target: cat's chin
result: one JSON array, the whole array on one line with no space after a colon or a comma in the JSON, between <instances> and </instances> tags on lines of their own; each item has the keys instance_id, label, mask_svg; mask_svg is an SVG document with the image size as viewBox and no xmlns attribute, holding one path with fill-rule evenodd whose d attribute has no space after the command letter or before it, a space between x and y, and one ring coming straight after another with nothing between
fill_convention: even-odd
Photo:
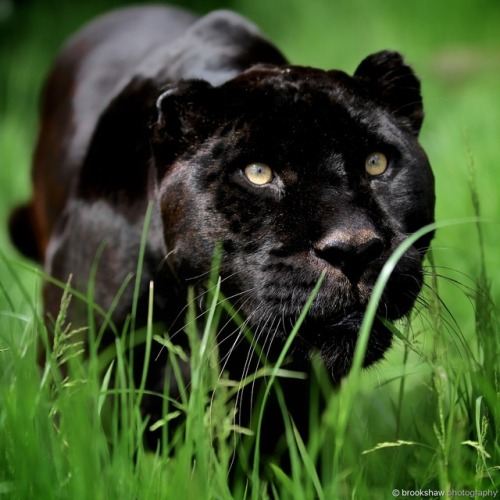
<instances>
[{"instance_id":1,"label":"cat's chin","mask_svg":"<svg viewBox=\"0 0 500 500\"><path fill-rule=\"evenodd\" d=\"M299 353L308 359L319 356L334 381L337 382L348 373L351 368L363 318L363 313L358 311L352 311L337 321L333 320L329 321L306 318L299 331L294 343L294 353L296 357ZM391 345L392 339L392 333L382 320L375 318L372 325L364 359L363 367L367 367L382 359L384 355Z\"/></svg>"}]
</instances>

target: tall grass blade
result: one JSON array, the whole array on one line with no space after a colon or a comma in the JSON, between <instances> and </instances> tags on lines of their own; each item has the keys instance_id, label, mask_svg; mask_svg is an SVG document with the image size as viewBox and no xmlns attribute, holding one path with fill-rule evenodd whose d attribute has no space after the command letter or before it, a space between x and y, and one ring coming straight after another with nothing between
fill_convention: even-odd
<instances>
[{"instance_id":1,"label":"tall grass blade","mask_svg":"<svg viewBox=\"0 0 500 500\"><path fill-rule=\"evenodd\" d=\"M260 452L260 440L262 424L265 406L279 369L282 365L289 350L313 302L316 297L327 273L323 271L319 279L300 314L298 319L289 335L281 352L273 368L267 384L265 388L263 397L258 416L256 434L253 466L252 479L252 498L258 498L259 487Z\"/></svg>"}]
</instances>

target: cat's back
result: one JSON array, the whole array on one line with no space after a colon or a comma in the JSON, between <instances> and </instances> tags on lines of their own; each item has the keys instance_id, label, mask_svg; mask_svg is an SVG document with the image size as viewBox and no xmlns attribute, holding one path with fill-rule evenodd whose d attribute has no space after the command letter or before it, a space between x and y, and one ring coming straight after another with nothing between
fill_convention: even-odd
<instances>
[{"instance_id":1,"label":"cat's back","mask_svg":"<svg viewBox=\"0 0 500 500\"><path fill-rule=\"evenodd\" d=\"M33 160L33 181L36 187L32 203L18 209L11 220L11 231L18 247L26 254L37 259L42 259L52 230L66 202L71 184L76 177L84 157L99 116L118 92L123 83L131 78L140 62L158 45L170 44L184 33L198 18L187 11L169 7L149 6L145 7L130 7L110 12L88 23L68 39L59 53L46 80L41 100L40 119L40 130Z\"/></svg>"}]
</instances>

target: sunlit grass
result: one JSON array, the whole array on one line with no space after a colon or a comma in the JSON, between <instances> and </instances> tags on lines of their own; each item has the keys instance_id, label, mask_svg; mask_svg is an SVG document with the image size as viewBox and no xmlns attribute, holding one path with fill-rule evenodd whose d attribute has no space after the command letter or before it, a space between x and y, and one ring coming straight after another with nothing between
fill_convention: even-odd
<instances>
[{"instance_id":1,"label":"sunlit grass","mask_svg":"<svg viewBox=\"0 0 500 500\"><path fill-rule=\"evenodd\" d=\"M361 358L338 389L332 388L321 367L317 365L311 407L311 438L304 443L289 420L285 420L292 475L280 469L279 463L267 465L269 471L263 475L257 446L250 458L250 469L229 481L231 463L244 451L234 444L244 440L232 423L232 400L228 398L227 378L221 379L213 345L219 308L224 304L216 283L208 297L208 312L203 336L199 336L192 307L188 313L186 332L190 340L191 379L188 398L174 402L166 391L164 419L154 423L139 410L145 385L136 386L127 349L129 330L116 339L115 356L100 373L96 335L90 335L89 358L80 357L80 344L73 341L74 332L65 323L65 313L71 294L65 294L56 326L55 350L48 352L43 375L37 369L35 362L35 332L43 327L36 313L18 318L13 310L10 318L23 340L15 343L0 334L2 364L0 427L0 489L14 498L27 498L35 493L44 497L80 498L116 496L150 498L184 495L201 498L239 498L244 491L255 499L272 490L277 498L331 498L354 492L360 498L387 494L387 488L490 489L497 488L500 451L498 444L498 327L491 315L486 288L476 295L477 344L461 362L447 356L450 339L441 333L443 311L439 302L430 307L426 318L436 329L424 351L411 335L423 335L402 327L395 332L407 350L418 352L420 384L411 383L416 370L405 355L399 375L385 379L379 372L379 387L369 382L370 373L361 372ZM160 340L170 351L172 364L186 357L161 335L154 340L153 319L150 313L143 338L147 354L152 343ZM165 427L162 447L156 452L144 447L144 434L150 426ZM268 378L267 390L278 390L272 385L280 367L280 360ZM314 412L322 398L327 404L324 414ZM169 422L181 422L169 431ZM150 286L150 305L155 290Z\"/></svg>"}]
</instances>

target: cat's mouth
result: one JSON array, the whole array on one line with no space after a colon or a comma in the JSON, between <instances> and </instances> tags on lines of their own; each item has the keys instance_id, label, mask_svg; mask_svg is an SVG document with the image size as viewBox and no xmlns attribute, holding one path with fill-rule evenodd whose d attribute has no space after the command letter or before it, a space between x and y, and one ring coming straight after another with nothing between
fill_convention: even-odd
<instances>
[{"instance_id":1,"label":"cat's mouth","mask_svg":"<svg viewBox=\"0 0 500 500\"><path fill-rule=\"evenodd\" d=\"M292 359L300 361L310 360L313 356L319 356L335 381L339 381L350 369L368 303L372 294L380 264L375 262L357 282L353 283L339 272L327 274L302 323L292 344ZM284 344L294 329L318 281L318 277L305 266L298 267L281 263L261 274L262 279L258 287L259 293L252 295L252 299L242 303L241 309L247 319L247 324L264 345L264 350L271 354L271 361L276 360ZM381 359L392 343L392 331L385 325L385 320L391 322L407 315L413 306L422 286L422 274L416 259L405 258L401 261L391 276L378 305L377 314L371 325L364 361L365 367Z\"/></svg>"}]
</instances>

